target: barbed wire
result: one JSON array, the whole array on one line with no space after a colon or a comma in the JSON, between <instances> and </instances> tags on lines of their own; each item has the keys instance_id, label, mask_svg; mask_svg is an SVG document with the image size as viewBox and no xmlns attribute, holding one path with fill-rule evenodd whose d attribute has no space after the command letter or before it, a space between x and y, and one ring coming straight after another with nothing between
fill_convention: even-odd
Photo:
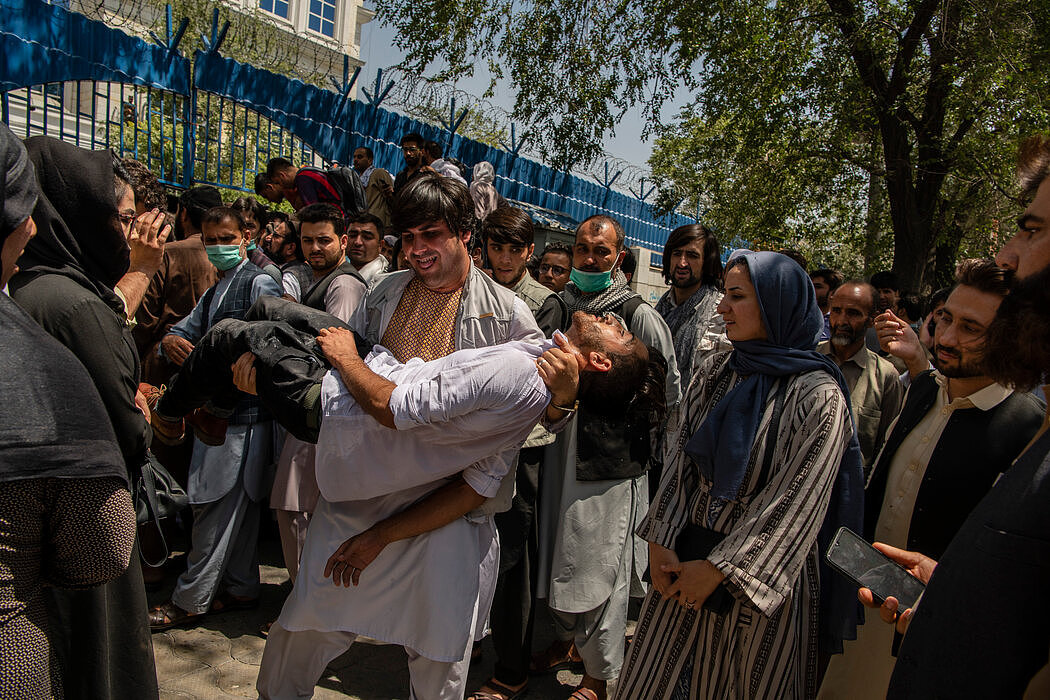
<instances>
[{"instance_id":1,"label":"barbed wire","mask_svg":"<svg viewBox=\"0 0 1050 700\"><path fill-rule=\"evenodd\" d=\"M331 80L342 81L345 54L338 41L313 34L308 38L296 35L292 24L258 7L232 9L229 5L216 3L212 0L69 0L68 9L150 41L151 33L164 38L166 30L166 5L170 3L176 26L184 16L191 20L181 50L188 55L201 44L201 35L210 33L214 10L219 10L219 23L232 22L222 50L223 54L264 69L332 90ZM531 147L527 133L512 132L513 115L502 107L447 83L434 81L392 65L383 69L384 82L393 79L393 87L382 105L429 124L440 125L449 120L453 99L458 114L465 108L470 111L457 133L494 146L519 147L518 153L539 162L545 162L543 154ZM628 195L650 201L653 182L648 168L606 153L588 162L576 164L571 173Z\"/></svg>"},{"instance_id":2,"label":"barbed wire","mask_svg":"<svg viewBox=\"0 0 1050 700\"><path fill-rule=\"evenodd\" d=\"M511 126L515 121L512 114L502 107L447 83L436 82L394 66L383 69L383 77L394 80L394 85L383 104L428 123L441 124L433 119L435 114L446 120L450 117L450 107L454 99L457 113L466 107L478 120L458 133L468 137L483 136L487 134L471 134L471 127L477 128L477 121L483 125L485 132L498 135L495 140L478 139L494 145L512 145ZM651 189L652 179L648 169L619 157L606 153L602 156L572 168L572 173L586 179L592 179L603 185L615 177L612 189L634 196L645 195ZM525 139L519 153L542 163L544 155L530 148L527 136L517 132L517 140Z\"/></svg>"},{"instance_id":3,"label":"barbed wire","mask_svg":"<svg viewBox=\"0 0 1050 700\"><path fill-rule=\"evenodd\" d=\"M295 34L293 23L261 10L258 6L235 9L211 0L85 0L70 0L68 9L151 42L151 33L164 38L166 27L166 5L171 4L176 27L183 17L191 20L181 49L185 55L202 46L200 35L210 33L214 10L219 10L219 24L231 21L231 31L227 34L222 50L224 54L264 69L328 89L332 88L329 79L342 80L344 56L343 48L337 40L315 34L308 38Z\"/></svg>"}]
</instances>

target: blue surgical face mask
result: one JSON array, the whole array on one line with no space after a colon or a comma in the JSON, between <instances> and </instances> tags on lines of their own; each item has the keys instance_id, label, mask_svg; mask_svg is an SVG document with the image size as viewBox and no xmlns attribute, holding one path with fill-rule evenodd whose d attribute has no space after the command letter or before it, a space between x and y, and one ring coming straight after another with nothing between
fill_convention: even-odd
<instances>
[{"instance_id":1,"label":"blue surgical face mask","mask_svg":"<svg viewBox=\"0 0 1050 700\"><path fill-rule=\"evenodd\" d=\"M573 267L570 273L570 281L578 287L582 293L592 293L601 291L609 287L612 283L612 277L615 267L606 272L586 272Z\"/></svg>"},{"instance_id":2,"label":"blue surgical face mask","mask_svg":"<svg viewBox=\"0 0 1050 700\"><path fill-rule=\"evenodd\" d=\"M252 242L247 245L246 250L249 253L257 249L258 246L253 242Z\"/></svg>"},{"instance_id":3,"label":"blue surgical face mask","mask_svg":"<svg viewBox=\"0 0 1050 700\"><path fill-rule=\"evenodd\" d=\"M241 262L243 258L240 245L209 245L205 247L207 256L210 262L220 271L226 271L235 267Z\"/></svg>"}]
</instances>

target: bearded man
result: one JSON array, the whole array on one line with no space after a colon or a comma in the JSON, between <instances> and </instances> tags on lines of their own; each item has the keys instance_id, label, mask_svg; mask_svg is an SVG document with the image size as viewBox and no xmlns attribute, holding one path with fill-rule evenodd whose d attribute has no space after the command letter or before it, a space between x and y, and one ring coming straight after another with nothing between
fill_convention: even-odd
<instances>
[{"instance_id":1,"label":"bearded man","mask_svg":"<svg viewBox=\"0 0 1050 700\"><path fill-rule=\"evenodd\" d=\"M907 362L912 379L904 406L873 468L865 494L865 538L939 558L968 515L1025 448L1042 423L1043 408L1031 393L1015 392L995 381L986 369L986 333L1010 287L1010 274L990 260L968 260L960 264L956 272L957 285L948 298L935 332L934 371L930 371L920 341L907 323L889 312L876 318L876 328L885 350ZM866 624L858 629L858 640L844 642L844 654L832 658L819 697L885 698L894 664L894 629L877 621L878 612L868 609Z\"/></svg>"}]
</instances>

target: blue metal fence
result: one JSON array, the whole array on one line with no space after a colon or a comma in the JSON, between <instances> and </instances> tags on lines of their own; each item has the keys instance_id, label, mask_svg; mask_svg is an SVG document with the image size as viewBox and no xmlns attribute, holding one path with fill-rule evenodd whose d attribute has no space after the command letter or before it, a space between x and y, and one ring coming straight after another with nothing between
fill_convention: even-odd
<instances>
[{"instance_id":1,"label":"blue metal fence","mask_svg":"<svg viewBox=\"0 0 1050 700\"><path fill-rule=\"evenodd\" d=\"M50 134L88 148L108 147L143 161L168 184L186 186L202 182L251 192L254 178L270 157L281 155L299 163L350 162L353 149L364 144L375 150L376 165L396 173L402 166L399 137L411 131L447 145L445 152L470 166L487 159L497 172L497 187L505 197L568 214L577 221L596 213L607 213L621 220L631 243L660 251L670 229L693 221L683 216L656 217L649 204L597 182L552 169L505 148L493 147L382 108L381 84L364 101L349 99L354 77L347 75L339 92L327 90L234 61L218 54L226 28L214 27L207 51L195 51L191 61L177 51L183 30L173 31L169 8L167 37L153 44L41 0L0 0L0 104L3 120L21 135Z\"/></svg>"}]
</instances>

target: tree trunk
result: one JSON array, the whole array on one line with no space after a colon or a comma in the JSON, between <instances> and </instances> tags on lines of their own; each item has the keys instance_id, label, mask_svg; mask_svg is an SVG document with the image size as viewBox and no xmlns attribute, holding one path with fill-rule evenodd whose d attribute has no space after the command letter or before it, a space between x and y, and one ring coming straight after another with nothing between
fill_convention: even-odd
<instances>
[{"instance_id":1,"label":"tree trunk","mask_svg":"<svg viewBox=\"0 0 1050 700\"><path fill-rule=\"evenodd\" d=\"M883 113L879 115L886 171L886 189L894 235L894 254L892 270L898 275L903 289L916 289L922 287L926 272L926 267L932 248L932 229L930 220L921 209L912 180L911 149L905 125L893 115Z\"/></svg>"},{"instance_id":2,"label":"tree trunk","mask_svg":"<svg viewBox=\"0 0 1050 700\"><path fill-rule=\"evenodd\" d=\"M886 200L883 178L874 174L869 174L867 205L863 254L863 273L866 278L878 271L876 268L879 249L879 242L883 235L883 215L885 211Z\"/></svg>"}]
</instances>

